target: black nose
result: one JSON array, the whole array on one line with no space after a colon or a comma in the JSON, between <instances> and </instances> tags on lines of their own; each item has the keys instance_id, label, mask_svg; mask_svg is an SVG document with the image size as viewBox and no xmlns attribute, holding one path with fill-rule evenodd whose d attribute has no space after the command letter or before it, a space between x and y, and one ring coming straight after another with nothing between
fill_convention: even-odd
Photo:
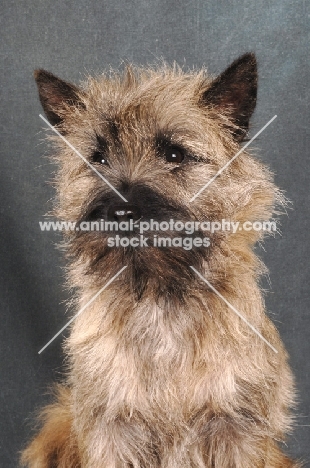
<instances>
[{"instance_id":1,"label":"black nose","mask_svg":"<svg viewBox=\"0 0 310 468\"><path fill-rule=\"evenodd\" d=\"M139 220L141 217L141 213L139 208L135 205L130 205L126 203L126 204L110 206L107 213L109 222L110 221L118 221L116 222L128 221L132 220L135 221Z\"/></svg>"}]
</instances>

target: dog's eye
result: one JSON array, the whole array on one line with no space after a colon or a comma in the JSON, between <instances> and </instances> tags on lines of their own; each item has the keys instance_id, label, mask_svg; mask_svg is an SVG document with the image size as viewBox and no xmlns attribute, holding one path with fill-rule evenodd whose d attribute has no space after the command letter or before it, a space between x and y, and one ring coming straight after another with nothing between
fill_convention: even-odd
<instances>
[{"instance_id":1,"label":"dog's eye","mask_svg":"<svg viewBox=\"0 0 310 468\"><path fill-rule=\"evenodd\" d=\"M92 155L92 162L97 163L103 165L108 165L108 161L107 160L106 155L108 151L108 144L106 140L102 136L98 135L96 135L96 145L94 149L94 151Z\"/></svg>"},{"instance_id":2,"label":"dog's eye","mask_svg":"<svg viewBox=\"0 0 310 468\"><path fill-rule=\"evenodd\" d=\"M99 151L95 151L93 154L92 159L93 162L102 164L103 165L108 165L107 159L106 158L103 153Z\"/></svg>"},{"instance_id":3,"label":"dog's eye","mask_svg":"<svg viewBox=\"0 0 310 468\"><path fill-rule=\"evenodd\" d=\"M167 147L165 150L165 154L166 160L167 162L180 163L184 160L184 155L185 157L183 150L175 146L170 146L172 147Z\"/></svg>"}]
</instances>

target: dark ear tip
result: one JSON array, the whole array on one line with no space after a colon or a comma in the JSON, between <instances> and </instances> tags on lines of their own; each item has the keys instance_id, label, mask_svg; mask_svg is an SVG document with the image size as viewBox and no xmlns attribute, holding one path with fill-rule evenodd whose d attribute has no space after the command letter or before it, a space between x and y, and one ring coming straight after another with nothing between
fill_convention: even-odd
<instances>
[{"instance_id":1,"label":"dark ear tip","mask_svg":"<svg viewBox=\"0 0 310 468\"><path fill-rule=\"evenodd\" d=\"M37 80L41 74L41 73L45 71L42 69L35 69L33 75L34 73L34 78Z\"/></svg>"},{"instance_id":2,"label":"dark ear tip","mask_svg":"<svg viewBox=\"0 0 310 468\"><path fill-rule=\"evenodd\" d=\"M241 60L243 58L246 60L252 60L256 61L256 57L254 52L248 52L244 54L241 56Z\"/></svg>"},{"instance_id":3,"label":"dark ear tip","mask_svg":"<svg viewBox=\"0 0 310 468\"><path fill-rule=\"evenodd\" d=\"M37 69L35 70L34 71L34 77L37 82L43 82L50 81L54 76L49 72L43 69Z\"/></svg>"},{"instance_id":4,"label":"dark ear tip","mask_svg":"<svg viewBox=\"0 0 310 468\"><path fill-rule=\"evenodd\" d=\"M40 69L42 68L37 68L33 73L34 79L37 81L41 81L41 77L45 70Z\"/></svg>"},{"instance_id":5,"label":"dark ear tip","mask_svg":"<svg viewBox=\"0 0 310 468\"><path fill-rule=\"evenodd\" d=\"M244 54L240 57L233 63L235 63L242 64L240 63L246 64L254 69L257 69L257 61L256 56L253 52L249 52Z\"/></svg>"}]
</instances>

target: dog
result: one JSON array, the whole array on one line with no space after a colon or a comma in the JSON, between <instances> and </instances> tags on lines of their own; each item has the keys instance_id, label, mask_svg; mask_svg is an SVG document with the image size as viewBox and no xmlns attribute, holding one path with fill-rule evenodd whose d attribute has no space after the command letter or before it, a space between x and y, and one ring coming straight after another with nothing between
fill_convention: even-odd
<instances>
[{"instance_id":1,"label":"dog","mask_svg":"<svg viewBox=\"0 0 310 468\"><path fill-rule=\"evenodd\" d=\"M77 311L81 310L71 325L70 335L64 346L69 365L65 383L57 386L55 401L41 412L41 429L22 453L21 465L33 468L294 468L302 466L284 454L279 446L291 426L290 410L294 404L295 392L287 355L276 329L266 314L258 279L265 268L252 249L265 233L257 230L215 230L207 235L202 226L205 221L231 220L242 225L247 222L268 222L284 200L267 167L245 151L235 157L246 137L257 97L257 66L255 54L247 53L236 60L219 76L212 78L205 71L184 71L176 65L145 68L127 66L125 70L91 78L78 87L43 70L34 72L40 99L48 121L59 134L53 137L59 169L56 179L55 215L63 221L75 221L79 227L104 222L112 223L113 231L76 229L65 233L64 241L68 258L68 283L74 290ZM176 230L181 226L195 226L195 234ZM164 242L157 231L151 226L164 227Z\"/></svg>"}]
</instances>

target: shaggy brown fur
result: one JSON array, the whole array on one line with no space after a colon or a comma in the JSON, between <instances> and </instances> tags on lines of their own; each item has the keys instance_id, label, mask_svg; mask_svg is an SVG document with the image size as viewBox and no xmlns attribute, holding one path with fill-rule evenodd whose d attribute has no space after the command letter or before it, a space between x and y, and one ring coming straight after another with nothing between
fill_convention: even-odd
<instances>
[{"instance_id":1,"label":"shaggy brown fur","mask_svg":"<svg viewBox=\"0 0 310 468\"><path fill-rule=\"evenodd\" d=\"M70 232L66 238L70 262L69 284L76 289L80 309L126 264L128 268L75 320L65 347L70 360L70 372L65 386L59 390L58 401L43 412L43 429L23 453L22 463L31 468L284 468L300 466L281 453L277 444L290 427L289 407L293 404L294 390L286 353L274 326L265 314L263 300L256 280L264 268L253 252L253 244L261 238L261 232L250 231L225 232L212 235L210 247L187 250L180 248L107 248L107 238L112 233L94 232ZM235 61L221 76L212 81L204 72L183 73L179 68L141 69L128 68L125 73L91 79L80 89L42 70L35 72L41 101L50 121L126 198L142 219L169 220L217 220L223 218L241 222L270 219L281 197L267 169L244 151L192 204L189 199L237 152L246 133L256 100L256 60L250 53ZM116 207L126 209L126 205L59 137L54 137L60 169L57 179L58 196L57 213L62 220L88 221L104 218ZM196 276L190 266L194 266L279 351L276 355L230 308ZM178 154L179 162L171 162L171 152ZM168 230L164 237L176 235Z\"/></svg>"}]
</instances>

